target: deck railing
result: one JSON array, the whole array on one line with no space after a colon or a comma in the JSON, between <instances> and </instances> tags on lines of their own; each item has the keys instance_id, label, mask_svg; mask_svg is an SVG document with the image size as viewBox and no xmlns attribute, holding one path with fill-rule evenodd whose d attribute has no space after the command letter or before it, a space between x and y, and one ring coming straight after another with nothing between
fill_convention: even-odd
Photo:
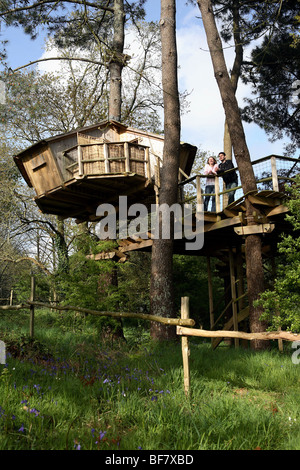
<instances>
[{"instance_id":1,"label":"deck railing","mask_svg":"<svg viewBox=\"0 0 300 470\"><path fill-rule=\"evenodd\" d=\"M294 177L300 173L300 158L297 159L288 157L272 155L252 162L258 190L270 190L278 192L285 192L285 183L292 182ZM208 175L200 174L196 174L178 184L181 192L180 199L182 203L193 203L202 204L205 196L215 196L216 208L216 212L219 212L227 206L227 197L228 193L232 192L232 188L226 191L222 176L215 176L215 193L205 193L205 182ZM235 201L243 196L243 192L238 168L225 172L228 174L234 170L238 176L238 184L235 189Z\"/></svg>"},{"instance_id":2,"label":"deck railing","mask_svg":"<svg viewBox=\"0 0 300 470\"><path fill-rule=\"evenodd\" d=\"M97 143L98 142L79 144L64 151L64 158L63 171L65 179L69 179L75 177L80 177L98 175L112 175L117 174L132 173L140 175L150 179L151 177L149 150L150 148L134 142L105 142Z\"/></svg>"}]
</instances>

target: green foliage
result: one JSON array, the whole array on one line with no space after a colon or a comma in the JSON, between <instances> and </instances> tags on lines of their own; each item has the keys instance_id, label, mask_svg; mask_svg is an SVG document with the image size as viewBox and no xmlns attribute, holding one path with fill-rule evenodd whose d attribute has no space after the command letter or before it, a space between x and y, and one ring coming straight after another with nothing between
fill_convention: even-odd
<instances>
[{"instance_id":1,"label":"green foliage","mask_svg":"<svg viewBox=\"0 0 300 470\"><path fill-rule=\"evenodd\" d=\"M273 141L286 137L290 140L291 144L285 146L288 152L295 152L299 146L299 108L298 91L294 88L297 83L296 80L299 76L300 68L299 53L300 55L300 42L295 42L289 30L272 32L271 37L265 36L264 41L251 52L252 60L250 64L246 66L245 73L246 81L252 83L255 91L253 93L254 97L245 99L247 103L242 112L243 119L247 122L254 122L260 126L270 137ZM294 17L292 16L290 21L293 25ZM299 23L297 28L299 32ZM299 2L297 7L299 10Z\"/></svg>"},{"instance_id":2,"label":"green foliage","mask_svg":"<svg viewBox=\"0 0 300 470\"><path fill-rule=\"evenodd\" d=\"M265 291L261 296L259 303L264 307L264 313L262 319L267 319L270 323L270 328L273 329L281 328L290 330L296 332L300 332L300 238L299 234L300 224L300 174L295 178L293 186L286 188L290 193L291 198L288 202L290 213L286 217L293 227L294 235L289 234L283 237L278 246L278 250L280 254L279 263L277 267L277 276L275 280L273 289Z\"/></svg>"},{"instance_id":3,"label":"green foliage","mask_svg":"<svg viewBox=\"0 0 300 470\"><path fill-rule=\"evenodd\" d=\"M140 328L130 327L130 341L116 348L100 341L96 330L87 325L79 330L66 327L63 331L54 319L60 314L36 310L36 337L32 340L25 335L7 334L4 339L9 343L6 366L0 366L0 450L100 450L104 451L161 450L299 450L299 367L291 361L291 350L258 353L222 347L213 352L209 343L190 340L191 393L188 399L184 394L181 343L164 344L140 341ZM13 330L19 325L19 313L7 312L0 317L0 331L6 330L8 320ZM28 325L28 318L23 314L24 326ZM12 327L13 317L17 323ZM127 328L124 335L129 338Z\"/></svg>"},{"instance_id":4,"label":"green foliage","mask_svg":"<svg viewBox=\"0 0 300 470\"><path fill-rule=\"evenodd\" d=\"M209 329L209 304L208 291L207 268L207 262L205 257L194 256L176 255L174 258L174 276L175 304L180 316L181 297L187 296L189 299L190 317L194 319L197 323L197 325L202 325L203 328ZM220 292L220 287L221 283L220 279L213 276L214 294L214 299L217 303Z\"/></svg>"},{"instance_id":5,"label":"green foliage","mask_svg":"<svg viewBox=\"0 0 300 470\"><path fill-rule=\"evenodd\" d=\"M10 354L14 358L30 360L40 360L48 359L52 358L52 354L50 351L49 347L40 341L25 334L21 335L15 334L13 335L9 334L7 338L4 335L1 339L5 341L6 347L6 352Z\"/></svg>"},{"instance_id":6,"label":"green foliage","mask_svg":"<svg viewBox=\"0 0 300 470\"><path fill-rule=\"evenodd\" d=\"M120 310L127 311L149 313L150 311L150 298L149 293L150 285L151 253L133 252L127 262L118 266L118 280L119 302Z\"/></svg>"}]
</instances>

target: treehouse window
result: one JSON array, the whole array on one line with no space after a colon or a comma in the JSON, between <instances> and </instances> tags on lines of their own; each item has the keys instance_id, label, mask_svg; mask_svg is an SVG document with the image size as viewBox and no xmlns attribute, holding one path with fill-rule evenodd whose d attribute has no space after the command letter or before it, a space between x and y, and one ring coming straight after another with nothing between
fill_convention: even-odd
<instances>
[{"instance_id":1,"label":"treehouse window","mask_svg":"<svg viewBox=\"0 0 300 470\"><path fill-rule=\"evenodd\" d=\"M32 167L32 170L35 171L42 167L43 166L47 165L46 164L45 156L43 155L37 155L37 156L33 158L31 163Z\"/></svg>"}]
</instances>

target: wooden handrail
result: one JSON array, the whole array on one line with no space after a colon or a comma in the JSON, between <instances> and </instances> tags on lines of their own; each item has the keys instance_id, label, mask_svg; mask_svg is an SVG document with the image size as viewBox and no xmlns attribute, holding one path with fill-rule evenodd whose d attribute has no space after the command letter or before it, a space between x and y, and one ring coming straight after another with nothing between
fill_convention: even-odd
<instances>
[{"instance_id":1,"label":"wooden handrail","mask_svg":"<svg viewBox=\"0 0 300 470\"><path fill-rule=\"evenodd\" d=\"M85 163L104 162L105 166L105 174L110 174L111 162L125 161L125 170L121 173L130 173L131 169L131 162L135 162L144 164L143 174L147 179L151 179L151 175L149 151L149 147L140 143L134 142L120 141L122 142L97 142L78 144L64 150L63 155L68 158L71 158L68 152L77 150L77 156L76 160L66 166L64 169L72 173L72 167L78 166L79 177L85 175L83 164ZM104 154L102 158L94 158L84 157L84 148L93 146L103 146L103 154ZM124 151L124 155L113 157L109 156L109 146L122 146ZM144 153L143 160L130 155L130 147L137 147L143 149Z\"/></svg>"},{"instance_id":2,"label":"wooden handrail","mask_svg":"<svg viewBox=\"0 0 300 470\"><path fill-rule=\"evenodd\" d=\"M182 203L185 203L197 200L197 204L202 203L204 196L215 196L216 200L216 211L219 212L221 208L220 205L220 196L227 194L233 191L233 189L225 189L221 191L218 191L218 184L219 178L223 178L224 174L228 174L235 171L238 171L238 166L222 173L222 175L216 175L216 187L214 193L206 193L202 191L201 184L201 178L207 178L207 175L201 174L194 175L178 183L178 186L183 187L188 184L194 184L193 182L196 178L196 183L197 193L185 199L183 193L183 199ZM262 178L256 180L256 184L272 181L272 185L273 191L280 191L279 182L280 180L285 181L293 181L293 178L282 176L278 173L276 165L276 159L283 160L294 163L293 168L298 163L300 163L300 158L295 158L273 155L262 158L252 162L252 166L269 160L271 164L270 176ZM242 185L239 185L234 188L235 191L242 189Z\"/></svg>"}]
</instances>

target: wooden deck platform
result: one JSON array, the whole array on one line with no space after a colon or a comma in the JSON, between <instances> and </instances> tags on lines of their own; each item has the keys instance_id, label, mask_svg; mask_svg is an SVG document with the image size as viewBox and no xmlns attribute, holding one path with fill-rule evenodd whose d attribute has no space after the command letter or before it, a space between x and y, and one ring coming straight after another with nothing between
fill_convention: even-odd
<instances>
[{"instance_id":1,"label":"wooden deck platform","mask_svg":"<svg viewBox=\"0 0 300 470\"><path fill-rule=\"evenodd\" d=\"M205 212L203 229L204 233L204 244L202 249L198 250L186 250L186 244L187 240L183 238L174 241L174 253L196 256L207 256L222 257L222 253L230 248L242 245L244 242L244 236L248 234L245 219L245 197L249 197L253 205L258 208L257 224L253 230L263 235L263 245L276 245L282 232L290 232L292 228L285 219L288 209L285 203L286 195L280 192L263 190L265 191L254 191L246 196L240 198L227 207L222 211L218 213ZM149 230L147 239L143 238L147 235L137 234L126 239L118 240L118 247L114 250L107 253L100 253L96 255L90 255L96 259L114 259L122 262L126 260L130 252L138 250L151 252L153 241ZM196 226L194 214L193 231Z\"/></svg>"}]
</instances>

